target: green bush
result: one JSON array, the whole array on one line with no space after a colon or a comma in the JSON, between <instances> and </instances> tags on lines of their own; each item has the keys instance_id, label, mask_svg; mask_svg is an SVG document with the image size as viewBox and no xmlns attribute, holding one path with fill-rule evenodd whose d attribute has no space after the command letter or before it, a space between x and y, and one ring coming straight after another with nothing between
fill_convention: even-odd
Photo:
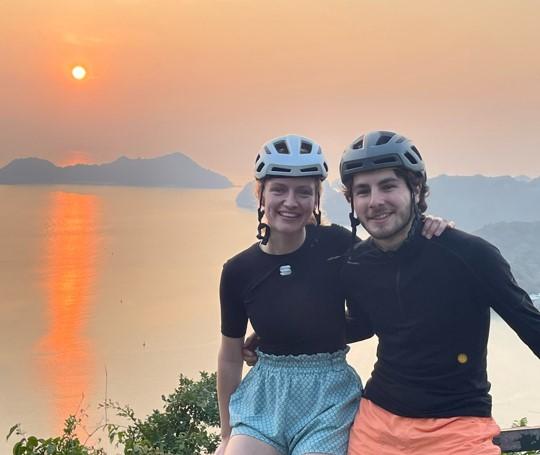
<instances>
[{"instance_id":1,"label":"green bush","mask_svg":"<svg viewBox=\"0 0 540 455\"><path fill-rule=\"evenodd\" d=\"M132 408L128 405L123 406L109 400L99 406L108 414L108 410L112 409L116 415L127 422L121 424L108 422L96 429L85 442L81 442L76 435L76 429L81 423L81 417L69 416L62 435L54 438L40 439L34 436L27 437L21 430L20 425L14 425L9 431L7 439L15 435L20 437L13 447L13 455L106 455L103 449L87 445L89 439L99 431L107 432L110 442L126 455L199 455L213 452L220 441L216 431L219 423L216 388L216 374L201 372L199 381L192 381L181 374L178 386L172 394L162 397L164 404L162 411L155 410L144 419L137 418Z\"/></svg>"},{"instance_id":2,"label":"green bush","mask_svg":"<svg viewBox=\"0 0 540 455\"><path fill-rule=\"evenodd\" d=\"M219 438L213 429L219 425L219 416L216 392L216 375L202 372L200 381L195 382L181 375L178 386L172 394L166 397L162 396L164 407L163 411L154 410L146 419L141 420L136 417L133 410L128 406L121 407L117 404L109 402L103 405L115 410L117 415L126 418L129 424L125 427L113 424L107 424L110 441L124 446L124 455L166 455L170 454L187 455L203 454L212 452L216 449L219 442Z\"/></svg>"},{"instance_id":3,"label":"green bush","mask_svg":"<svg viewBox=\"0 0 540 455\"><path fill-rule=\"evenodd\" d=\"M79 440L75 433L77 428L81 422L81 418L72 415L66 419L63 434L58 437L52 437L47 439L39 438L32 436L27 437L23 433L19 424L13 426L10 430L6 439L8 439L14 434L22 438L13 446L12 455L105 455L104 449L97 449L91 446L87 446Z\"/></svg>"}]
</instances>

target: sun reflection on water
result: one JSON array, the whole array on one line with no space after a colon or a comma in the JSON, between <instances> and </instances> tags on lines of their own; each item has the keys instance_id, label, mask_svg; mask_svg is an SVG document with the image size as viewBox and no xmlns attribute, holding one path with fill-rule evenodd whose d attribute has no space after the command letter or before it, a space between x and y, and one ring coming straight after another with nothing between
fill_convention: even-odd
<instances>
[{"instance_id":1,"label":"sun reflection on water","mask_svg":"<svg viewBox=\"0 0 540 455\"><path fill-rule=\"evenodd\" d=\"M37 363L41 386L48 397L54 410L54 426L60 431L66 417L77 412L83 396L88 395L92 386L89 380L93 376L94 364L92 346L85 334L96 276L96 256L98 248L98 236L96 232L98 210L100 202L98 197L94 195L60 192L53 192L51 196L51 201L47 228L48 232L44 262L44 283L47 304L46 315L47 324L45 332L36 345Z\"/></svg>"}]
</instances>

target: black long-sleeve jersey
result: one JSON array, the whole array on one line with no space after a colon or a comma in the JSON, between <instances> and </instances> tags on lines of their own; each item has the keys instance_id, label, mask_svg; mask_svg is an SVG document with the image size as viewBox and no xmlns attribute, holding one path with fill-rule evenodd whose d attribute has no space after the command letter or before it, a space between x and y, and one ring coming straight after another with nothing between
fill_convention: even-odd
<instances>
[{"instance_id":1,"label":"black long-sleeve jersey","mask_svg":"<svg viewBox=\"0 0 540 455\"><path fill-rule=\"evenodd\" d=\"M481 238L450 228L441 237L428 240L415 231L396 252L382 252L371 239L356 245L343 268L341 277L349 303L350 316L358 321L358 339L364 338L369 330L378 336L377 361L371 376L366 385L364 396L383 408L397 415L411 417L491 416L491 399L486 369L487 348L490 320L490 308L494 309L513 329L535 354L540 357L540 313L533 305L527 293L516 284L508 264L495 247Z\"/></svg>"}]
</instances>

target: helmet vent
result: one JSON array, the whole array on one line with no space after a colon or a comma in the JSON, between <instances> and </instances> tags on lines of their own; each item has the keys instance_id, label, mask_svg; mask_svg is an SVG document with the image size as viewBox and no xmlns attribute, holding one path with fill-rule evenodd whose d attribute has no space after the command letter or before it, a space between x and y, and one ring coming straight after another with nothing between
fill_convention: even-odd
<instances>
[{"instance_id":1,"label":"helmet vent","mask_svg":"<svg viewBox=\"0 0 540 455\"><path fill-rule=\"evenodd\" d=\"M400 161L394 156L387 156L389 157L385 157L378 159L372 160L373 164L378 165L393 163L399 163Z\"/></svg>"},{"instance_id":2,"label":"helmet vent","mask_svg":"<svg viewBox=\"0 0 540 455\"><path fill-rule=\"evenodd\" d=\"M269 155L271 155L271 151L267 148L269 147L264 147L265 153Z\"/></svg>"},{"instance_id":3,"label":"helmet vent","mask_svg":"<svg viewBox=\"0 0 540 455\"><path fill-rule=\"evenodd\" d=\"M310 154L312 151L313 146L312 144L308 142L303 141L301 142L300 153L303 154Z\"/></svg>"},{"instance_id":4,"label":"helmet vent","mask_svg":"<svg viewBox=\"0 0 540 455\"><path fill-rule=\"evenodd\" d=\"M326 162L324 162L323 165L326 171L327 173L328 171L328 166Z\"/></svg>"},{"instance_id":5,"label":"helmet vent","mask_svg":"<svg viewBox=\"0 0 540 455\"><path fill-rule=\"evenodd\" d=\"M421 160L422 159L421 155L417 148L415 147L417 146L412 145L411 148L418 156Z\"/></svg>"},{"instance_id":6,"label":"helmet vent","mask_svg":"<svg viewBox=\"0 0 540 455\"><path fill-rule=\"evenodd\" d=\"M405 141L405 137L401 136L396 140L396 143L403 143L401 142Z\"/></svg>"},{"instance_id":7,"label":"helmet vent","mask_svg":"<svg viewBox=\"0 0 540 455\"><path fill-rule=\"evenodd\" d=\"M389 142L393 136L393 135L384 134L380 136L375 145L383 145Z\"/></svg>"},{"instance_id":8,"label":"helmet vent","mask_svg":"<svg viewBox=\"0 0 540 455\"><path fill-rule=\"evenodd\" d=\"M291 172L291 169L284 168L280 167L272 167L272 172L276 172L289 173Z\"/></svg>"},{"instance_id":9,"label":"helmet vent","mask_svg":"<svg viewBox=\"0 0 540 455\"><path fill-rule=\"evenodd\" d=\"M364 136L362 136L352 145L352 149L356 149L355 150L363 148Z\"/></svg>"},{"instance_id":10,"label":"helmet vent","mask_svg":"<svg viewBox=\"0 0 540 455\"><path fill-rule=\"evenodd\" d=\"M313 172L317 172L319 169L316 167L306 167L308 168L303 168L300 170L302 173Z\"/></svg>"},{"instance_id":11,"label":"helmet vent","mask_svg":"<svg viewBox=\"0 0 540 455\"><path fill-rule=\"evenodd\" d=\"M346 163L346 169L349 170L360 168L362 168L364 165L363 161L355 161L357 162Z\"/></svg>"},{"instance_id":12,"label":"helmet vent","mask_svg":"<svg viewBox=\"0 0 540 455\"><path fill-rule=\"evenodd\" d=\"M283 154L290 154L290 152L285 141L279 141L274 143L274 147L275 147L278 153Z\"/></svg>"},{"instance_id":13,"label":"helmet vent","mask_svg":"<svg viewBox=\"0 0 540 455\"><path fill-rule=\"evenodd\" d=\"M257 154L257 156L255 162L256 164L260 158L260 154Z\"/></svg>"},{"instance_id":14,"label":"helmet vent","mask_svg":"<svg viewBox=\"0 0 540 455\"><path fill-rule=\"evenodd\" d=\"M265 164L266 163L262 162L257 166L256 171L257 173L261 171L265 165Z\"/></svg>"},{"instance_id":15,"label":"helmet vent","mask_svg":"<svg viewBox=\"0 0 540 455\"><path fill-rule=\"evenodd\" d=\"M416 158L409 152L407 152L404 154L412 164L417 164L418 162Z\"/></svg>"}]
</instances>

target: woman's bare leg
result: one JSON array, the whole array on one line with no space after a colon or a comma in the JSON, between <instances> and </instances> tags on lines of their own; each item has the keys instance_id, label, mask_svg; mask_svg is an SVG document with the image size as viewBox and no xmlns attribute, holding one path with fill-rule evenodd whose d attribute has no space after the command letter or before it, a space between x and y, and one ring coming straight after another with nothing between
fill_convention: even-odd
<instances>
[{"instance_id":1,"label":"woman's bare leg","mask_svg":"<svg viewBox=\"0 0 540 455\"><path fill-rule=\"evenodd\" d=\"M242 435L234 435L230 440L225 451L225 455L281 455L280 452L270 445L250 436Z\"/></svg>"}]
</instances>

